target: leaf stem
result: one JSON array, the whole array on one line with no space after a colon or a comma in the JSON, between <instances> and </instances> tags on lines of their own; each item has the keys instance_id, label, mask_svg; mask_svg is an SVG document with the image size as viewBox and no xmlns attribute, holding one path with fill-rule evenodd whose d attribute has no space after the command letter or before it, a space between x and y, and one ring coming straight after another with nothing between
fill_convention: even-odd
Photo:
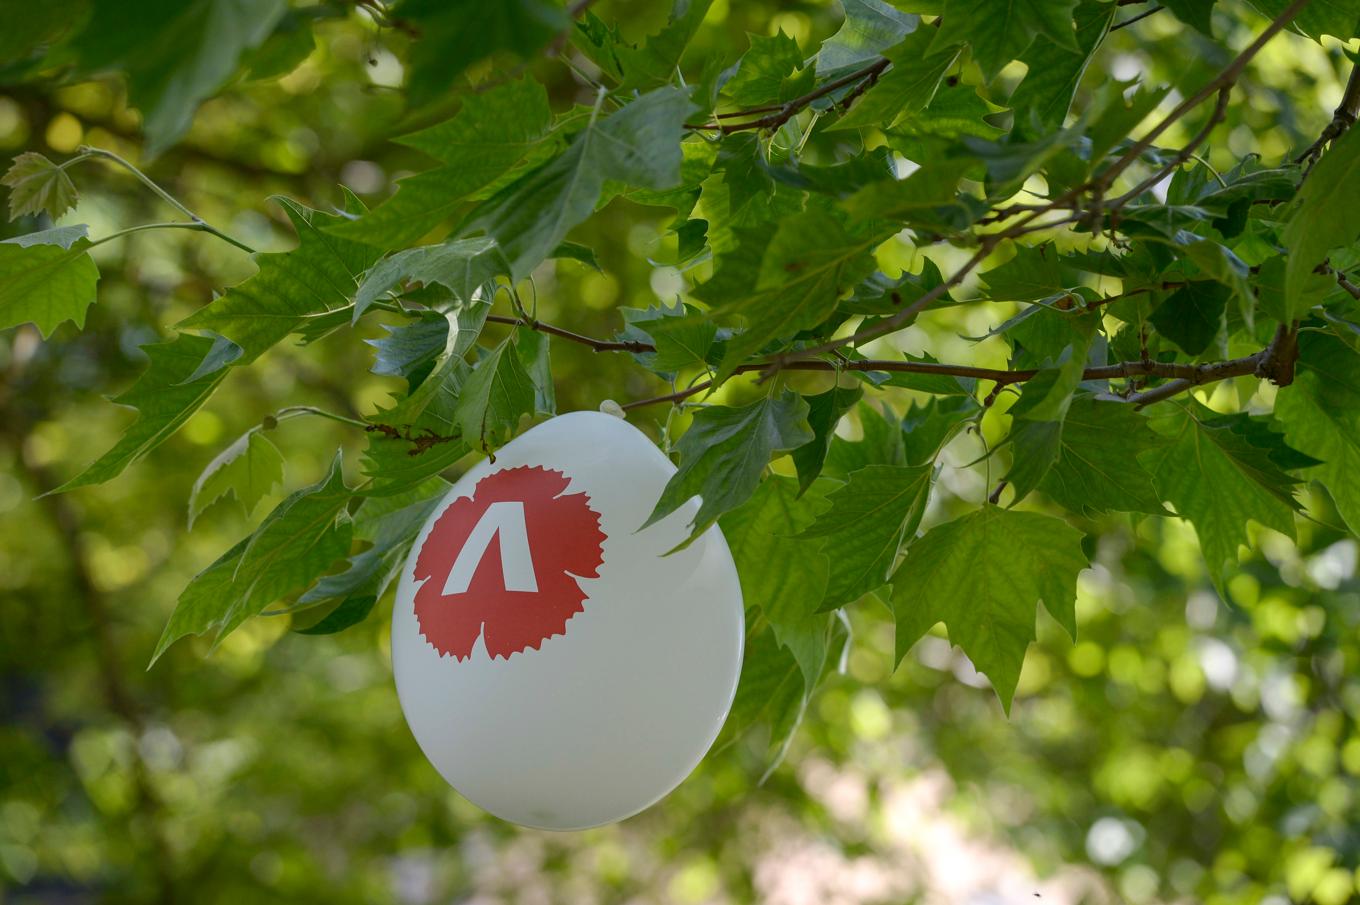
<instances>
[{"instance_id":1,"label":"leaf stem","mask_svg":"<svg viewBox=\"0 0 1360 905\"><path fill-rule=\"evenodd\" d=\"M355 419L313 406L307 405L296 405L283 408L274 413L275 420L280 421L303 415L312 415L366 430L371 426L366 422Z\"/></svg>"},{"instance_id":2,"label":"leaf stem","mask_svg":"<svg viewBox=\"0 0 1360 905\"><path fill-rule=\"evenodd\" d=\"M94 158L102 159L121 167L129 172L158 197L191 220L190 224L180 224L178 228L189 228L208 233L247 253L254 254L256 250L208 223L191 210L148 176L139 168L119 155L106 149L89 146L81 146L78 150L79 154L63 166ZM173 224L151 224L148 228L159 228Z\"/></svg>"},{"instance_id":3,"label":"leaf stem","mask_svg":"<svg viewBox=\"0 0 1360 905\"><path fill-rule=\"evenodd\" d=\"M122 229L110 234L91 241L89 247L95 247L135 233L152 230L169 229L177 229L204 232L212 231L202 222L190 222L172 221L142 224Z\"/></svg>"}]
</instances>

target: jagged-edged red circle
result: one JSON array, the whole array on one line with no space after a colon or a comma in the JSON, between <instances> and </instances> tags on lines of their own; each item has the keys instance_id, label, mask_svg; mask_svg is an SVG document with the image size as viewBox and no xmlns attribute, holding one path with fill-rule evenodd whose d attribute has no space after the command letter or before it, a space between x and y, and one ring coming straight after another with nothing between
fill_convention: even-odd
<instances>
[{"instance_id":1,"label":"jagged-edged red circle","mask_svg":"<svg viewBox=\"0 0 1360 905\"><path fill-rule=\"evenodd\" d=\"M441 655L468 658L480 634L491 657L508 657L566 631L566 622L583 610L587 595L576 579L598 577L606 536L586 493L565 494L569 479L559 470L524 466L497 471L479 481L472 496L456 500L439 516L421 548L413 575L420 584L413 606L421 634ZM492 503L507 501L522 502L537 591L506 591L502 574L500 543L492 543L477 566L466 592L445 596L442 592L454 563L475 526Z\"/></svg>"}]
</instances>

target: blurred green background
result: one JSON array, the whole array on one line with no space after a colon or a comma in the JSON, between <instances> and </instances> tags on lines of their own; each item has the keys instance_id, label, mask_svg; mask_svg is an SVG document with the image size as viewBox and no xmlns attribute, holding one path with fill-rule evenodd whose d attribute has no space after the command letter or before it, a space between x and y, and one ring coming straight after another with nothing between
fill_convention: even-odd
<instances>
[{"instance_id":1,"label":"blurred green background","mask_svg":"<svg viewBox=\"0 0 1360 905\"><path fill-rule=\"evenodd\" d=\"M762 785L767 747L755 737L716 752L663 803L620 825L569 835L521 830L486 816L449 789L421 756L401 718L388 669L388 606L341 636L292 635L287 617L253 619L210 654L200 641L180 642L149 672L144 665L184 583L249 528L240 510L218 503L188 531L185 506L193 480L220 448L279 406L312 403L351 415L370 411L400 384L368 373L372 350L345 333L308 347L279 347L254 368L235 371L214 400L175 437L110 485L37 499L113 443L132 415L104 401L142 370L142 346L254 269L246 255L202 235L174 232L135 235L97 248L101 293L83 333L67 324L45 343L30 327L0 337L0 902L1031 902L1345 902L1360 895L1360 602L1356 545L1328 525L1300 520L1298 546L1268 531L1220 601L1205 578L1192 530L1175 520L1088 522L1095 566L1081 577L1077 645L1043 614L1010 718L966 660L940 636L926 637L893 675L889 613L861 603L844 669L814 698L787 758ZM425 162L388 139L433 117L408 110L401 90L406 39L355 10L297 34L305 61L282 76L241 79L200 109L189 137L146 168L206 219L264 250L289 248L293 238L271 193L334 207L345 185L372 204ZM622 328L617 308L672 301L687 280L668 260L667 212L617 200L572 235L597 250L603 273L560 260L534 274L540 317L595 336ZM1226 167L1253 150L1274 161L1316 136L1339 98L1346 65L1340 45L1284 35L1254 64L1210 157ZM137 121L117 79L69 84L42 81L0 90L0 154L36 150L59 160L87 142L140 161ZM1110 79L1199 84L1226 53L1162 13L1114 34L1086 77L1090 88ZM788 32L807 47L836 30L841 14L833 4L718 0L695 41L694 59L729 64L746 48L746 33ZM564 412L666 391L631 362L558 342L553 348L559 406ZM70 221L90 223L92 236L166 216L127 174L89 164L75 176L85 194ZM364 438L343 425L312 420L285 424L272 434L287 458L286 492L316 479L338 445L352 468ZM947 357L978 356L959 336L980 334L1011 312L962 306L906 332L905 343ZM976 436L951 446L931 521L974 504L986 493ZM572 54L530 66L561 108L593 97ZM1219 3L1214 22L1229 45L1241 48L1265 21L1245 3ZM638 37L664 22L666 7L614 1L594 9ZM630 419L652 433L666 410L652 407ZM913 394L893 389L887 398L904 411Z\"/></svg>"}]
</instances>

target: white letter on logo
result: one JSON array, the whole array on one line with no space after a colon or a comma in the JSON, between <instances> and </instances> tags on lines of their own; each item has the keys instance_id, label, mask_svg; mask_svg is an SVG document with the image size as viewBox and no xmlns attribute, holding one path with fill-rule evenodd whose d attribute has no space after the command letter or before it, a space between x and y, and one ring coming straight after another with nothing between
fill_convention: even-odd
<instances>
[{"instance_id":1,"label":"white letter on logo","mask_svg":"<svg viewBox=\"0 0 1360 905\"><path fill-rule=\"evenodd\" d=\"M465 593L494 536L499 538L503 585L507 591L534 592L538 590L528 541L523 502L501 501L490 504L470 534L451 569L442 592L444 596Z\"/></svg>"}]
</instances>

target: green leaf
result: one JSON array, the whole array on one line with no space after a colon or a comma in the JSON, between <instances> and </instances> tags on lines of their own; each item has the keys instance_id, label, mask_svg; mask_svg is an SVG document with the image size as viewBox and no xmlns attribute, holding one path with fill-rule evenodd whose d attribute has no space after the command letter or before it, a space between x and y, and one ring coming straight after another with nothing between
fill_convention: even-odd
<instances>
[{"instance_id":1,"label":"green leaf","mask_svg":"<svg viewBox=\"0 0 1360 905\"><path fill-rule=\"evenodd\" d=\"M1160 498L1172 504L1178 514L1193 524L1212 580L1222 594L1225 570L1237 562L1239 547L1248 544L1247 521L1253 521L1293 538L1293 514L1297 506L1291 492L1297 481L1284 473L1270 458L1269 451L1253 445L1226 424L1210 424L1212 413L1197 403L1162 405L1150 419L1150 426L1167 440L1163 446L1140 454L1138 459L1152 476Z\"/></svg>"},{"instance_id":2,"label":"green leaf","mask_svg":"<svg viewBox=\"0 0 1360 905\"><path fill-rule=\"evenodd\" d=\"M104 483L119 475L130 464L145 456L177 431L210 397L227 373L222 368L201 376L195 376L203 362L231 344L223 338L211 339L190 334L179 334L173 341L142 346L148 358L148 368L130 388L111 401L137 409L138 417L115 446L56 491L61 492L84 486Z\"/></svg>"},{"instance_id":3,"label":"green leaf","mask_svg":"<svg viewBox=\"0 0 1360 905\"><path fill-rule=\"evenodd\" d=\"M76 189L65 169L56 165L43 155L35 152L26 152L16 156L10 168L0 179L0 183L10 188L9 208L11 221L27 214L46 213L55 220L74 206L78 197Z\"/></svg>"},{"instance_id":4,"label":"green leaf","mask_svg":"<svg viewBox=\"0 0 1360 905\"><path fill-rule=\"evenodd\" d=\"M349 551L352 525L344 510L352 495L343 482L338 452L325 479L290 495L274 509L255 532L198 575L186 586L152 656L152 665L174 641L189 634L201 634L215 629L214 646L246 620L288 593L303 588Z\"/></svg>"},{"instance_id":5,"label":"green leaf","mask_svg":"<svg viewBox=\"0 0 1360 905\"><path fill-rule=\"evenodd\" d=\"M837 427L842 417L852 409L863 397L863 389L858 387L845 388L838 385L824 393L806 397L809 408L808 421L814 435L812 441L795 449L791 454L797 473L800 494L806 492L821 472L829 451Z\"/></svg>"},{"instance_id":6,"label":"green leaf","mask_svg":"<svg viewBox=\"0 0 1360 905\"><path fill-rule=\"evenodd\" d=\"M1035 301L1062 294L1068 291L1058 256L1053 249L1044 246L1036 247L1018 246L1014 256L1004 264L984 272L982 278L993 300L1003 301Z\"/></svg>"},{"instance_id":7,"label":"green leaf","mask_svg":"<svg viewBox=\"0 0 1360 905\"><path fill-rule=\"evenodd\" d=\"M873 270L872 249L887 237L884 232L865 229L851 232L825 211L814 209L782 220L759 255L759 264L749 245L761 239L742 239L748 246L720 259L714 279L696 289L695 295L715 306L715 313L725 316L740 315L745 319L745 329L729 341L718 374L724 380L739 365L775 338L790 338L798 332L818 326L834 312L839 295Z\"/></svg>"},{"instance_id":8,"label":"green leaf","mask_svg":"<svg viewBox=\"0 0 1360 905\"><path fill-rule=\"evenodd\" d=\"M808 404L796 393L786 390L741 407L709 406L698 410L690 427L676 445L681 461L677 472L668 482L644 528L671 514L696 495L701 497L701 504L691 523L691 541L714 523L723 514L742 504L755 490L767 464L775 454L795 449L814 439L807 422Z\"/></svg>"},{"instance_id":9,"label":"green leaf","mask_svg":"<svg viewBox=\"0 0 1360 905\"><path fill-rule=\"evenodd\" d=\"M555 387L552 373L550 355L550 336L546 333L527 328L518 328L516 332L517 354L534 386L534 411L540 414L555 415L556 411Z\"/></svg>"},{"instance_id":10,"label":"green leaf","mask_svg":"<svg viewBox=\"0 0 1360 905\"><path fill-rule=\"evenodd\" d=\"M241 347L244 353L238 365L248 364L289 334L303 331L309 321L335 311L348 310L360 276L374 264L380 254L375 248L330 234L326 228L344 221L345 217L312 210L290 199L278 198L298 234L299 245L290 252L257 254L258 273L176 325L182 328L210 330L225 336Z\"/></svg>"},{"instance_id":11,"label":"green leaf","mask_svg":"<svg viewBox=\"0 0 1360 905\"><path fill-rule=\"evenodd\" d=\"M335 608L315 624L297 631L301 634L332 634L350 627L366 618L376 602L398 577L407 555L423 524L442 500L451 485L439 478L432 478L400 494L366 498L353 516L353 538L371 545L365 550L349 557L344 570L321 578L297 600L300 606L335 602Z\"/></svg>"},{"instance_id":12,"label":"green leaf","mask_svg":"<svg viewBox=\"0 0 1360 905\"><path fill-rule=\"evenodd\" d=\"M961 81L952 86L947 82L939 88L934 98L924 111L901 118L894 127L885 133L889 146L894 150L910 157L936 164L940 162L938 144L943 140L956 140L967 136L991 140L1003 135L1004 131L986 119L1003 109L980 97L978 86Z\"/></svg>"},{"instance_id":13,"label":"green leaf","mask_svg":"<svg viewBox=\"0 0 1360 905\"><path fill-rule=\"evenodd\" d=\"M739 686L717 743L718 747L727 746L759 724L768 724L770 757L765 772L765 778L779 765L801 721L810 697L802 667L790 649L780 643L772 630L755 630L748 626ZM834 645L828 643L826 661L833 663L845 641L843 633Z\"/></svg>"},{"instance_id":14,"label":"green leaf","mask_svg":"<svg viewBox=\"0 0 1360 905\"><path fill-rule=\"evenodd\" d=\"M284 461L281 453L258 427L245 433L215 457L196 480L190 493L188 522L190 529L199 515L215 501L226 495L233 495L249 517L261 500L283 481Z\"/></svg>"},{"instance_id":15,"label":"green leaf","mask_svg":"<svg viewBox=\"0 0 1360 905\"><path fill-rule=\"evenodd\" d=\"M1020 56L1040 34L1061 47L1079 52L1073 25L1073 9L1077 0L947 0L934 46L941 48L960 43L970 43L975 58L988 81L992 80L1006 64Z\"/></svg>"},{"instance_id":16,"label":"green leaf","mask_svg":"<svg viewBox=\"0 0 1360 905\"><path fill-rule=\"evenodd\" d=\"M926 108L933 99L943 77L958 58L960 51L958 47L947 48L940 52L930 53L934 33L929 30L919 30L907 36L906 40L884 53L893 65L854 104L850 111L830 127L827 131L867 127L891 127L910 115Z\"/></svg>"},{"instance_id":17,"label":"green leaf","mask_svg":"<svg viewBox=\"0 0 1360 905\"><path fill-rule=\"evenodd\" d=\"M1213 6L1216 0L1163 0L1162 5L1169 10L1181 21L1191 26L1205 35L1212 37L1211 22L1211 15Z\"/></svg>"},{"instance_id":18,"label":"green leaf","mask_svg":"<svg viewBox=\"0 0 1360 905\"><path fill-rule=\"evenodd\" d=\"M87 251L91 244L86 237L86 227L60 227L0 241L0 330L29 322L34 323L45 338L62 323L70 319L78 328L83 327L87 309L95 301L99 270Z\"/></svg>"},{"instance_id":19,"label":"green leaf","mask_svg":"<svg viewBox=\"0 0 1360 905\"><path fill-rule=\"evenodd\" d=\"M480 231L496 239L508 257L514 279L522 279L560 244L570 229L588 217L594 209L606 180L653 189L669 188L679 183L684 119L695 109L683 90L666 87L644 95L614 114L593 120L574 138L565 152L539 168L529 172L476 210L463 230L464 234Z\"/></svg>"},{"instance_id":20,"label":"green leaf","mask_svg":"<svg viewBox=\"0 0 1360 905\"><path fill-rule=\"evenodd\" d=\"M1020 57L1027 67L1025 78L1007 101L1016 112L1015 125L1024 138L1036 138L1041 134L1062 128L1079 85L1097 47L1105 36L1115 14L1115 6L1101 3L1081 3L1076 10L1076 47L1065 46L1046 38L1035 40Z\"/></svg>"},{"instance_id":21,"label":"green leaf","mask_svg":"<svg viewBox=\"0 0 1360 905\"><path fill-rule=\"evenodd\" d=\"M464 440L470 444L475 443L485 450L513 431L521 415L530 414L535 410L536 396L535 384L521 362L513 341L509 337L475 365L463 384L458 400L455 418Z\"/></svg>"},{"instance_id":22,"label":"green leaf","mask_svg":"<svg viewBox=\"0 0 1360 905\"><path fill-rule=\"evenodd\" d=\"M142 113L148 156L154 156L172 145L188 130L197 106L217 92L234 73L244 52L261 44L287 10L286 0L141 0L132 4L102 2L92 4L93 16L73 45L80 69L90 73L119 68L127 73L129 99Z\"/></svg>"},{"instance_id":23,"label":"green leaf","mask_svg":"<svg viewBox=\"0 0 1360 905\"><path fill-rule=\"evenodd\" d=\"M932 482L933 466L870 465L850 473L848 483L828 495L831 508L800 536L807 538L824 538L822 549L830 559L831 567L824 608L848 604L889 581L900 549L911 541L924 513Z\"/></svg>"},{"instance_id":24,"label":"green leaf","mask_svg":"<svg viewBox=\"0 0 1360 905\"><path fill-rule=\"evenodd\" d=\"M1303 8L1293 20L1291 24L1320 43L1322 35L1331 35L1343 41L1348 41L1360 34L1360 4L1353 0L1316 0ZM1282 14L1290 5L1289 0L1252 0L1252 4L1258 8L1262 14L1272 19Z\"/></svg>"},{"instance_id":25,"label":"green leaf","mask_svg":"<svg viewBox=\"0 0 1360 905\"><path fill-rule=\"evenodd\" d=\"M1140 461L1140 455L1161 446L1163 439L1151 430L1146 417L1128 404L1098 401L1089 396L1079 396L1073 400L1063 421L1060 446L1055 460L1038 487L1053 500L1074 513L1106 512L1111 510L1166 515L1151 476Z\"/></svg>"},{"instance_id":26,"label":"green leaf","mask_svg":"<svg viewBox=\"0 0 1360 905\"><path fill-rule=\"evenodd\" d=\"M508 53L525 60L530 59L571 25L563 6L550 0L500 0L489 4L464 0L404 0L393 12L394 17L406 23L420 34L410 50L411 74L408 89L415 104L423 104L434 100L447 91L468 67L494 54Z\"/></svg>"},{"instance_id":27,"label":"green leaf","mask_svg":"<svg viewBox=\"0 0 1360 905\"><path fill-rule=\"evenodd\" d=\"M1360 356L1336 337L1312 332L1300 334L1295 382L1280 389L1275 401L1275 415L1284 426L1287 439L1291 445L1325 463L1303 472L1306 477L1318 480L1328 489L1342 517L1353 533L1360 533Z\"/></svg>"},{"instance_id":28,"label":"green leaf","mask_svg":"<svg viewBox=\"0 0 1360 905\"><path fill-rule=\"evenodd\" d=\"M886 49L900 42L919 25L919 17L900 11L882 0L841 0L845 18L839 30L822 44L816 59L816 68L819 78L833 77L841 72L871 61Z\"/></svg>"},{"instance_id":29,"label":"green leaf","mask_svg":"<svg viewBox=\"0 0 1360 905\"><path fill-rule=\"evenodd\" d=\"M1211 240L1201 240L1184 244L1182 248L1187 258L1198 266L1203 272L1229 289L1232 295L1237 298L1242 319L1249 331L1254 328L1257 299L1249 281L1250 268L1228 248Z\"/></svg>"},{"instance_id":30,"label":"green leaf","mask_svg":"<svg viewBox=\"0 0 1360 905\"><path fill-rule=\"evenodd\" d=\"M329 227L336 235L388 249L399 248L417 241L443 221L453 216L473 194L485 189L521 162L547 151L551 113L545 88L529 78L498 86L483 93L468 93L459 113L451 119L397 140L440 161L440 166L401 180L396 194L360 218Z\"/></svg>"},{"instance_id":31,"label":"green leaf","mask_svg":"<svg viewBox=\"0 0 1360 905\"><path fill-rule=\"evenodd\" d=\"M1360 130L1348 130L1335 141L1314 167L1300 190L1299 199L1281 236L1289 252L1285 278L1286 316L1290 321L1302 318L1311 303L1306 287L1311 274L1324 260L1332 249L1352 243L1360 233L1360 197L1357 186L1360 175Z\"/></svg>"},{"instance_id":32,"label":"green leaf","mask_svg":"<svg viewBox=\"0 0 1360 905\"><path fill-rule=\"evenodd\" d=\"M896 656L899 663L916 641L938 622L944 622L952 642L962 648L977 669L987 675L1008 713L1028 645L1035 639L1036 605L1041 600L1051 615L1075 638L1076 577L1088 564L1081 545L1082 534L1058 518L989 506L932 529L910 546L905 562L893 578L892 606L897 622Z\"/></svg>"},{"instance_id":33,"label":"green leaf","mask_svg":"<svg viewBox=\"0 0 1360 905\"><path fill-rule=\"evenodd\" d=\"M944 397L933 397L923 403L914 403L901 422L905 463L911 465L921 465L933 463L936 457L963 424L972 419L982 410L976 399L966 395Z\"/></svg>"},{"instance_id":34,"label":"green leaf","mask_svg":"<svg viewBox=\"0 0 1360 905\"><path fill-rule=\"evenodd\" d=\"M659 372L674 372L684 368L705 366L717 335L718 328L712 317L693 308L686 308L683 317L664 317L645 323L645 329L655 344L656 350L651 366Z\"/></svg>"},{"instance_id":35,"label":"green leaf","mask_svg":"<svg viewBox=\"0 0 1360 905\"><path fill-rule=\"evenodd\" d=\"M862 433L862 439L858 441L848 441L839 436L833 436L826 464L827 473L847 477L851 473L868 465L899 465L906 464L903 433L900 422L885 403L881 409L868 402L862 402L857 409L857 417Z\"/></svg>"},{"instance_id":36,"label":"green leaf","mask_svg":"<svg viewBox=\"0 0 1360 905\"><path fill-rule=\"evenodd\" d=\"M1159 334L1173 342L1188 355L1197 356L1208 350L1223 329L1227 300L1231 291L1220 283L1200 280L1188 283L1170 295L1150 315L1149 320Z\"/></svg>"},{"instance_id":37,"label":"green leaf","mask_svg":"<svg viewBox=\"0 0 1360 905\"><path fill-rule=\"evenodd\" d=\"M817 612L826 589L829 561L816 544L793 537L812 523L823 504L818 493L800 496L796 482L789 478L771 476L765 479L745 503L722 516L720 524L737 566L746 608L760 607L781 644L792 652L803 672L805 689L810 692L819 678L826 654L827 617Z\"/></svg>"},{"instance_id":38,"label":"green leaf","mask_svg":"<svg viewBox=\"0 0 1360 905\"><path fill-rule=\"evenodd\" d=\"M617 51L624 77L622 88L649 88L664 84L673 78L686 48L706 16L713 0L676 0L666 26L659 32L649 36L640 48L622 47Z\"/></svg>"},{"instance_id":39,"label":"green leaf","mask_svg":"<svg viewBox=\"0 0 1360 905\"><path fill-rule=\"evenodd\" d=\"M452 465L470 450L459 425L459 411L464 387L472 370L462 358L474 345L490 308L489 303L479 303L447 317L446 345L429 372L409 394L392 407L377 413L369 419L376 425L386 425L387 429L374 429L369 436L369 445L364 455L363 470L372 480L367 492L371 495L389 495L408 491Z\"/></svg>"},{"instance_id":40,"label":"green leaf","mask_svg":"<svg viewBox=\"0 0 1360 905\"><path fill-rule=\"evenodd\" d=\"M0 0L0 16L5 22L5 28L0 33L0 65L6 69L31 57L44 45L50 44L72 27L72 19L79 15L82 4L72 7L65 4L50 4L32 5L20 0Z\"/></svg>"},{"instance_id":41,"label":"green leaf","mask_svg":"<svg viewBox=\"0 0 1360 905\"><path fill-rule=\"evenodd\" d=\"M880 218L890 218L930 227L939 224L951 224L958 228L965 226L979 215L972 212L958 194L957 185L972 164L966 158L929 163L902 180L888 180L864 187L843 202L843 207L852 218L859 221L868 221Z\"/></svg>"},{"instance_id":42,"label":"green leaf","mask_svg":"<svg viewBox=\"0 0 1360 905\"><path fill-rule=\"evenodd\" d=\"M723 93L740 107L754 107L790 99L792 94L788 86L796 71L803 68L805 58L796 41L780 29L774 36L749 35L750 46L738 63L735 73L723 85Z\"/></svg>"},{"instance_id":43,"label":"green leaf","mask_svg":"<svg viewBox=\"0 0 1360 905\"><path fill-rule=\"evenodd\" d=\"M381 338L365 340L375 351L375 360L370 372L381 375L404 377L412 390L419 386L432 370L438 359L446 350L449 343L452 317L436 312L421 312L413 322L396 326L382 325L389 335Z\"/></svg>"},{"instance_id":44,"label":"green leaf","mask_svg":"<svg viewBox=\"0 0 1360 905\"><path fill-rule=\"evenodd\" d=\"M499 276L509 276L509 265L494 238L478 237L407 249L381 260L365 275L355 294L353 320L357 320L382 295L406 282L418 283L424 286L439 284L451 291L458 302L464 304L471 302L476 291Z\"/></svg>"}]
</instances>

